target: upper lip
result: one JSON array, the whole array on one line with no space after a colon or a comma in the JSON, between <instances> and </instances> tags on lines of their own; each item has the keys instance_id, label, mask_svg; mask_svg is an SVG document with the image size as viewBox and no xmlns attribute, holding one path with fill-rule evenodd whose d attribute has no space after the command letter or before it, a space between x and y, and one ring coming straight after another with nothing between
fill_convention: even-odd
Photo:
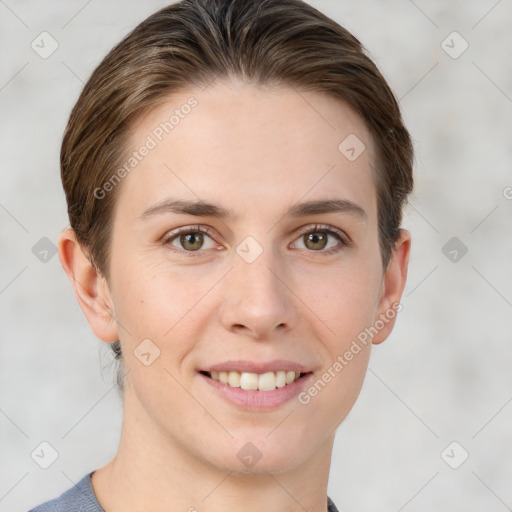
<instances>
[{"instance_id":1,"label":"upper lip","mask_svg":"<svg viewBox=\"0 0 512 512\"><path fill-rule=\"evenodd\" d=\"M224 372L235 371L241 373L255 373L260 374L269 372L286 371L293 371L303 373L307 373L311 371L309 368L302 364L294 361L280 359L264 362L259 362L244 360L229 360L203 368L199 371L210 372Z\"/></svg>"}]
</instances>

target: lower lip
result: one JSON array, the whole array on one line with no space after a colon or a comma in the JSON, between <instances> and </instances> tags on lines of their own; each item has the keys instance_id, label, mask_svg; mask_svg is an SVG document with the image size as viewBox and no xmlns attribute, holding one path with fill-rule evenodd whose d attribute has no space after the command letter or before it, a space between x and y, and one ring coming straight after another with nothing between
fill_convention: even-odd
<instances>
[{"instance_id":1,"label":"lower lip","mask_svg":"<svg viewBox=\"0 0 512 512\"><path fill-rule=\"evenodd\" d=\"M313 375L312 373L307 374L291 383L271 391L244 390L240 388L235 388L214 379L203 374L199 373L199 376L219 394L223 398L234 405L246 410L257 411L266 411L274 409L282 405L300 393L311 379Z\"/></svg>"}]
</instances>

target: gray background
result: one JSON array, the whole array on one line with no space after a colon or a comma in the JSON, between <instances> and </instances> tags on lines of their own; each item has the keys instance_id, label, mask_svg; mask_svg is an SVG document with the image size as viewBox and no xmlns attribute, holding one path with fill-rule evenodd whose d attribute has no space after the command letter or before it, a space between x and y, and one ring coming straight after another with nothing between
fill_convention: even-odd
<instances>
[{"instance_id":1,"label":"gray background","mask_svg":"<svg viewBox=\"0 0 512 512\"><path fill-rule=\"evenodd\" d=\"M373 350L369 371L358 403L338 430L328 491L341 511L512 511L512 410L510 316L512 304L511 265L512 176L510 172L512 93L510 62L512 1L315 1L309 2L353 32L364 43L397 94L416 147L416 188L403 225L412 231L413 245L410 272L398 324L390 339ZM70 111L87 77L112 45L149 14L168 3L163 1L98 1L0 0L0 131L1 179L0 202L1 249L0 284L1 321L0 372L0 511L21 512L64 491L86 473L103 465L115 454L120 432L121 404L115 388L108 349L90 331L56 255L42 253L48 238L53 244L67 223L65 199L60 182L58 158L62 134ZM60 455L48 469L42 469L30 456L43 440L49 442ZM60 45L48 59L41 58L30 46L46 30ZM470 47L455 59L465 42L451 33L456 30ZM466 450L470 456L457 470L449 466L459 465Z\"/></svg>"}]
</instances>

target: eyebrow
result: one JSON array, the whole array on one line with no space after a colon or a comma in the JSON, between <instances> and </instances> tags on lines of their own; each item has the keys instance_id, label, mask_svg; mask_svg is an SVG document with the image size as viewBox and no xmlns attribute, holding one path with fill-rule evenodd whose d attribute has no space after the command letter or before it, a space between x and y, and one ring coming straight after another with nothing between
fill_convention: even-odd
<instances>
[{"instance_id":1,"label":"eyebrow","mask_svg":"<svg viewBox=\"0 0 512 512\"><path fill-rule=\"evenodd\" d=\"M155 215L168 213L185 214L201 217L212 217L222 219L232 219L236 216L231 211L214 204L202 201L178 200L167 199L148 208L138 218L145 219ZM316 200L293 205L287 212L285 216L297 218L304 216L331 213L346 213L357 216L364 220L367 220L367 215L363 208L351 201L343 199L332 199L328 200Z\"/></svg>"}]
</instances>

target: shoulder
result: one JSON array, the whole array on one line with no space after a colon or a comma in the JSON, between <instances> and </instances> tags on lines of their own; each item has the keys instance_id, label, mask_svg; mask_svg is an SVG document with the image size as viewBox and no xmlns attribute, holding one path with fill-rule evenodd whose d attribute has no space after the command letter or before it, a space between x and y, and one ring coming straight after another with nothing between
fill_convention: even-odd
<instances>
[{"instance_id":1,"label":"shoulder","mask_svg":"<svg viewBox=\"0 0 512 512\"><path fill-rule=\"evenodd\" d=\"M67 490L58 497L32 508L29 512L104 512L101 508L97 500L93 490L90 478L92 472L87 474L76 484Z\"/></svg>"},{"instance_id":2,"label":"shoulder","mask_svg":"<svg viewBox=\"0 0 512 512\"><path fill-rule=\"evenodd\" d=\"M339 512L333 501L332 501L329 496L327 499L328 508L328 512Z\"/></svg>"}]
</instances>

